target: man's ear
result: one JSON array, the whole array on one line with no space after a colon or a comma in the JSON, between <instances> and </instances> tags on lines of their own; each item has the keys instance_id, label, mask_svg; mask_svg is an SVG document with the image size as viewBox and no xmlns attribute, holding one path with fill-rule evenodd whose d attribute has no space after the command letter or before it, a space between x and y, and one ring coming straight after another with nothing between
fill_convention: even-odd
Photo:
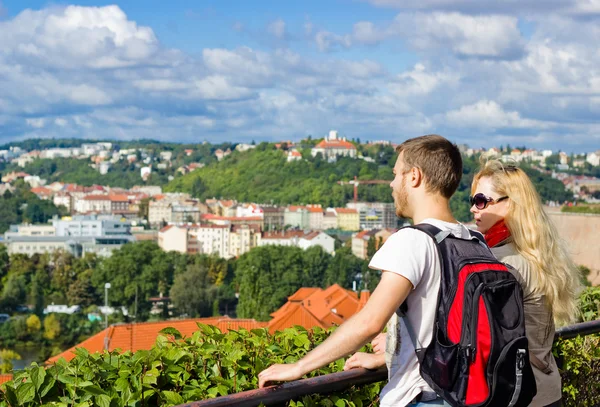
<instances>
[{"instance_id":1,"label":"man's ear","mask_svg":"<svg viewBox=\"0 0 600 407\"><path fill-rule=\"evenodd\" d=\"M412 187L415 188L419 187L420 185L423 181L423 176L422 172L419 168L415 167L412 167L410 172L411 174L410 182Z\"/></svg>"}]
</instances>

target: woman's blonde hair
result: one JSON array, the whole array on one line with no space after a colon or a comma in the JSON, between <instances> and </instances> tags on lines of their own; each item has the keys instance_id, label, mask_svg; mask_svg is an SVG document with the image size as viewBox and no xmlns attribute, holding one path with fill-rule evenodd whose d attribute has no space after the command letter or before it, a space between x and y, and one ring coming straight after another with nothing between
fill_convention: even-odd
<instances>
[{"instance_id":1,"label":"woman's blonde hair","mask_svg":"<svg viewBox=\"0 0 600 407\"><path fill-rule=\"evenodd\" d=\"M576 316L577 310L576 298L579 292L580 282L580 272L570 256L565 243L559 235L553 223L544 210L538 193L526 173L514 164L505 164L497 160L490 160L483 163L482 168L473 178L472 191L474 192L480 179L486 177L491 180L493 190L501 196L508 196L509 207L505 222L510 232L518 253L530 264L533 274L534 291L545 295L557 323L564 324L571 322Z\"/></svg>"}]
</instances>

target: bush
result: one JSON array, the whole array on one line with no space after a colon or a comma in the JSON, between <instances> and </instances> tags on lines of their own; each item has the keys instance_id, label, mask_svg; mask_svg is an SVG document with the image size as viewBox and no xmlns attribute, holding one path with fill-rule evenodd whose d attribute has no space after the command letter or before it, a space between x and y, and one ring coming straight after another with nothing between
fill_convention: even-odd
<instances>
[{"instance_id":1,"label":"bush","mask_svg":"<svg viewBox=\"0 0 600 407\"><path fill-rule=\"evenodd\" d=\"M569 406L579 406L588 407L600 405L600 334L595 334L567 340L560 340L555 343L553 350L554 354L562 365L561 370L564 405ZM599 319L600 315L600 287L590 287L583 291L579 299L580 321L588 321Z\"/></svg>"},{"instance_id":2,"label":"bush","mask_svg":"<svg viewBox=\"0 0 600 407\"><path fill-rule=\"evenodd\" d=\"M131 353L105 352L90 355L85 349L77 349L75 358L69 364L64 359L45 370L35 364L24 370L15 373L14 380L0 387L0 407L45 405L120 406L134 404L141 406L170 406L257 388L257 374L270 364L295 362L324 340L332 332L316 328L310 332L300 326L270 335L265 329L232 331L223 334L213 326L199 325L200 330L188 338L182 339L180 333L172 328L165 328L152 349ZM553 350L561 365L565 406L600 406L600 334L557 341ZM377 404L382 383L350 388L328 395L311 395L287 404L291 406L341 405L350 406L369 406ZM589 287L580 296L581 319L587 321L600 317L600 287ZM310 377L339 371L344 367L342 359L309 374Z\"/></svg>"},{"instance_id":3,"label":"bush","mask_svg":"<svg viewBox=\"0 0 600 407\"><path fill-rule=\"evenodd\" d=\"M109 352L90 354L83 348L77 349L75 358L69 364L63 359L47 369L35 365L15 373L14 380L3 385L0 395L0 407L16 406L59 405L99 406L103 407L132 405L147 406L170 406L257 388L257 374L267 366L276 363L290 363L296 361L325 339L331 332L316 328L312 332L299 327L270 335L265 329L232 331L225 334L213 326L199 325L200 330L189 338L181 339L181 334L173 328L164 329L151 350L125 353ZM368 406L377 402L381 384L373 384L350 388L343 392L325 396L315 395L304 397L289 405L331 405ZM341 359L309 375L314 376L341 370L344 363Z\"/></svg>"}]
</instances>

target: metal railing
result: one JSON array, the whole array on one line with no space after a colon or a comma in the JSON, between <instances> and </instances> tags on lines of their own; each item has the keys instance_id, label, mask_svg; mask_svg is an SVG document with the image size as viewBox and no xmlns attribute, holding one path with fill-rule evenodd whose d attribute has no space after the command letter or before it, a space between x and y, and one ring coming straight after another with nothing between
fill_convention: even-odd
<instances>
[{"instance_id":1,"label":"metal railing","mask_svg":"<svg viewBox=\"0 0 600 407\"><path fill-rule=\"evenodd\" d=\"M312 378L299 380L261 389L252 390L215 398L183 404L177 407L223 407L227 406L246 407L256 406L262 403L266 406L280 405L287 401L311 394L325 394L346 389L350 386L375 383L387 379L387 369L383 367L376 370L369 370L362 368L329 374ZM580 335L584 336L600 332L600 319L576 324L558 329L553 340L573 338Z\"/></svg>"}]
</instances>

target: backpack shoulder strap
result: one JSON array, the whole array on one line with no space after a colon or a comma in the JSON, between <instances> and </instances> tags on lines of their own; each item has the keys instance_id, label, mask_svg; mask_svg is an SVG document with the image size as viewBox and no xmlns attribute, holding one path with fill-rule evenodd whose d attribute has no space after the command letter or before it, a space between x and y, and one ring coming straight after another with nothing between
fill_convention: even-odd
<instances>
[{"instance_id":1,"label":"backpack shoulder strap","mask_svg":"<svg viewBox=\"0 0 600 407\"><path fill-rule=\"evenodd\" d=\"M450 235L450 231L443 231L435 226L425 223L421 223L414 225L407 226L405 227L419 230L430 236L438 247L438 254L441 258L441 253L438 245L448 236ZM398 311L398 315L403 321L416 352L422 346L415 331L406 314L408 307L405 300ZM417 352L417 356L419 356L419 352Z\"/></svg>"},{"instance_id":2,"label":"backpack shoulder strap","mask_svg":"<svg viewBox=\"0 0 600 407\"><path fill-rule=\"evenodd\" d=\"M427 234L438 244L452 233L448 231L442 231L437 227L430 224L424 223L408 226L405 227L419 230Z\"/></svg>"}]
</instances>

